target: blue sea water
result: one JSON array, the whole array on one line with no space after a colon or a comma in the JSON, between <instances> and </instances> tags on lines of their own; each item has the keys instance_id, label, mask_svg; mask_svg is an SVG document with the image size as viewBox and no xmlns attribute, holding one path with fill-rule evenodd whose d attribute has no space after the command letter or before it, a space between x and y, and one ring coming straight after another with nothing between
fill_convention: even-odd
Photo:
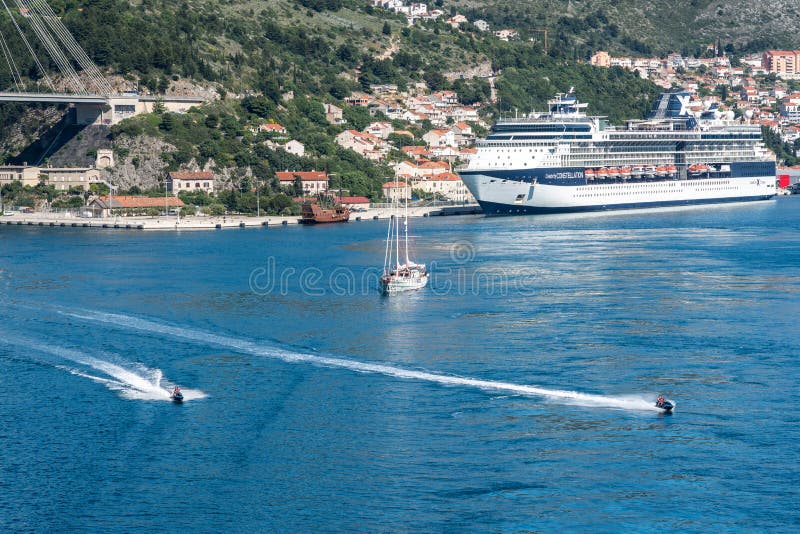
<instances>
[{"instance_id":1,"label":"blue sea water","mask_svg":"<svg viewBox=\"0 0 800 534\"><path fill-rule=\"evenodd\" d=\"M430 288L413 294L381 297L374 286L384 255L385 222L367 221L332 226L165 233L0 226L0 531L138 531L345 532L698 531L797 531L800 527L799 414L800 198L781 198L767 203L611 214L499 218L453 217L412 220L415 255L432 269ZM659 414L651 405L659 392L678 403L674 415ZM167 396L175 383L183 387L188 402L175 406Z\"/></svg>"}]
</instances>

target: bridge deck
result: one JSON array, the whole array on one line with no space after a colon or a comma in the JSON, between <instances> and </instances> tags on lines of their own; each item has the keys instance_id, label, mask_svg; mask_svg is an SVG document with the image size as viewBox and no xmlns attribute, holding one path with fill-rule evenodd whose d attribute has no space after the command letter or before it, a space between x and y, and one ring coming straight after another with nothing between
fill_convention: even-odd
<instances>
[{"instance_id":1,"label":"bridge deck","mask_svg":"<svg viewBox=\"0 0 800 534\"><path fill-rule=\"evenodd\" d=\"M139 98L135 95L105 95L89 94L85 95L62 93L28 93L0 92L0 101L21 102L69 103L100 104L108 104L110 99L128 99L135 100Z\"/></svg>"}]
</instances>

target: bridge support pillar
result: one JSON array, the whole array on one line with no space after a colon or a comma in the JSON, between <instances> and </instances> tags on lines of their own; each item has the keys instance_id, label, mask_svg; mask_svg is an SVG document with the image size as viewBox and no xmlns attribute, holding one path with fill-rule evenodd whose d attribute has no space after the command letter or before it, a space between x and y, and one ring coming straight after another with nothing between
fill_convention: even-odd
<instances>
[{"instance_id":1,"label":"bridge support pillar","mask_svg":"<svg viewBox=\"0 0 800 534\"><path fill-rule=\"evenodd\" d=\"M111 124L112 115L111 111L111 107L106 104L92 104L76 103L74 106L73 120L76 125L90 125Z\"/></svg>"}]
</instances>

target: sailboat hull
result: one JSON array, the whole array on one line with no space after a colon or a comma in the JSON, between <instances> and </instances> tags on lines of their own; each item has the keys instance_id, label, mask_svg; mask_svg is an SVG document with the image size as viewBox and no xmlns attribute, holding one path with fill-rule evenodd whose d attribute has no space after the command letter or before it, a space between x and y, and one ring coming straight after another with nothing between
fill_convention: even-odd
<instances>
[{"instance_id":1,"label":"sailboat hull","mask_svg":"<svg viewBox=\"0 0 800 534\"><path fill-rule=\"evenodd\" d=\"M382 289L384 294L392 294L422 289L427 285L428 279L427 273L413 275L408 276L393 274L386 275L381 280Z\"/></svg>"}]
</instances>

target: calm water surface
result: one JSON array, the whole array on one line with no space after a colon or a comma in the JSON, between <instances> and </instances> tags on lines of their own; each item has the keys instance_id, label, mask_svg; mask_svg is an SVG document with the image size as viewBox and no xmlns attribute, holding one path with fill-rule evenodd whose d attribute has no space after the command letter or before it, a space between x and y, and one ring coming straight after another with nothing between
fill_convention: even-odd
<instances>
[{"instance_id":1,"label":"calm water surface","mask_svg":"<svg viewBox=\"0 0 800 534\"><path fill-rule=\"evenodd\" d=\"M375 276L383 261L385 223L373 221L326 227L171 233L0 227L0 531L153 531L163 529L209 532L442 531L795 531L800 528L798 451L800 387L800 197L752 205L581 216L413 219L416 257L432 266L431 287L415 294L384 298L375 290ZM673 416L660 415L650 405L659 392L678 402ZM167 390L181 384L189 400L181 406L170 404Z\"/></svg>"}]
</instances>

